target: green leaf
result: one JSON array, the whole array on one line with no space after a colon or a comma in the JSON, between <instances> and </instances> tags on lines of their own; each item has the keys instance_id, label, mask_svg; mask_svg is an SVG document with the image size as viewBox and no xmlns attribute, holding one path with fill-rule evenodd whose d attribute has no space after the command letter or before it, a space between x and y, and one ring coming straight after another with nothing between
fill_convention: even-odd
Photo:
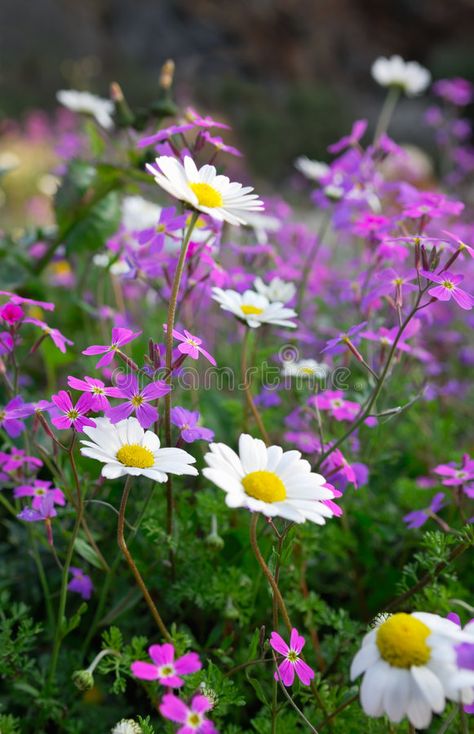
<instances>
[{"instance_id":1,"label":"green leaf","mask_svg":"<svg viewBox=\"0 0 474 734\"><path fill-rule=\"evenodd\" d=\"M77 537L74 544L75 551L83 558L92 565L97 568L102 569L103 567L96 552L89 543L82 538L81 537Z\"/></svg>"}]
</instances>

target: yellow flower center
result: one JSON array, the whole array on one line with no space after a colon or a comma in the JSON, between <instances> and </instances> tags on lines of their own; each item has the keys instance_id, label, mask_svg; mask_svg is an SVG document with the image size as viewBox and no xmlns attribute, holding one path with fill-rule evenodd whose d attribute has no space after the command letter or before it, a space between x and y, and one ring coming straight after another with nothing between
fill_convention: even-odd
<instances>
[{"instance_id":1,"label":"yellow flower center","mask_svg":"<svg viewBox=\"0 0 474 734\"><path fill-rule=\"evenodd\" d=\"M154 466L154 455L149 449L137 444L124 444L118 451L116 455L117 460L125 466L145 469Z\"/></svg>"},{"instance_id":2,"label":"yellow flower center","mask_svg":"<svg viewBox=\"0 0 474 734\"><path fill-rule=\"evenodd\" d=\"M293 663L295 663L298 659L298 655L295 651L290 649L290 650L287 655L288 660Z\"/></svg>"},{"instance_id":3,"label":"yellow flower center","mask_svg":"<svg viewBox=\"0 0 474 734\"><path fill-rule=\"evenodd\" d=\"M430 660L431 650L426 643L427 637L431 634L431 630L422 622L411 615L404 613L397 613L388 618L377 630L376 643L382 658L393 667L402 668L407 668L424 665Z\"/></svg>"},{"instance_id":4,"label":"yellow flower center","mask_svg":"<svg viewBox=\"0 0 474 734\"><path fill-rule=\"evenodd\" d=\"M451 290L454 288L454 284L449 280L445 280L442 284L445 289Z\"/></svg>"},{"instance_id":5,"label":"yellow flower center","mask_svg":"<svg viewBox=\"0 0 474 734\"><path fill-rule=\"evenodd\" d=\"M73 409L69 411L66 414L68 418L72 420L76 420L79 416L79 414L77 410Z\"/></svg>"},{"instance_id":6,"label":"yellow flower center","mask_svg":"<svg viewBox=\"0 0 474 734\"><path fill-rule=\"evenodd\" d=\"M304 367L300 369L302 373L307 375L311 375L314 373L314 369L310 367Z\"/></svg>"},{"instance_id":7,"label":"yellow flower center","mask_svg":"<svg viewBox=\"0 0 474 734\"><path fill-rule=\"evenodd\" d=\"M242 480L243 487L247 495L264 502L271 503L284 500L287 496L285 487L281 479L274 472L266 471L254 471L245 476Z\"/></svg>"},{"instance_id":8,"label":"yellow flower center","mask_svg":"<svg viewBox=\"0 0 474 734\"><path fill-rule=\"evenodd\" d=\"M199 205L211 208L221 207L223 204L223 198L219 191L210 185L205 183L190 183L189 187L197 197Z\"/></svg>"},{"instance_id":9,"label":"yellow flower center","mask_svg":"<svg viewBox=\"0 0 474 734\"><path fill-rule=\"evenodd\" d=\"M164 665L166 666L162 666L159 670L160 675L165 678L169 677L173 675L174 675L175 671L174 667L170 665Z\"/></svg>"},{"instance_id":10,"label":"yellow flower center","mask_svg":"<svg viewBox=\"0 0 474 734\"><path fill-rule=\"evenodd\" d=\"M98 395L103 395L104 393L104 389L98 386L94 386L92 389L92 393Z\"/></svg>"},{"instance_id":11,"label":"yellow flower center","mask_svg":"<svg viewBox=\"0 0 474 734\"><path fill-rule=\"evenodd\" d=\"M190 714L189 714L187 722L189 726L195 728L201 724L202 720L201 716L197 713L192 713Z\"/></svg>"},{"instance_id":12,"label":"yellow flower center","mask_svg":"<svg viewBox=\"0 0 474 734\"><path fill-rule=\"evenodd\" d=\"M263 309L252 305L241 305L241 311L242 311L244 315L260 315L263 311Z\"/></svg>"},{"instance_id":13,"label":"yellow flower center","mask_svg":"<svg viewBox=\"0 0 474 734\"><path fill-rule=\"evenodd\" d=\"M137 394L139 395L134 395L131 400L132 404L135 408L139 407L143 404L144 400L144 399L141 395Z\"/></svg>"}]
</instances>

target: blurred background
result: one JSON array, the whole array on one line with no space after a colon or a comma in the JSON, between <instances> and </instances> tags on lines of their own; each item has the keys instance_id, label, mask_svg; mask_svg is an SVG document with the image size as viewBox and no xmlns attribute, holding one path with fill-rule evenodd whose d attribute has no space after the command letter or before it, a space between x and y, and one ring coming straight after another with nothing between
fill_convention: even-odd
<instances>
[{"instance_id":1,"label":"blurred background","mask_svg":"<svg viewBox=\"0 0 474 734\"><path fill-rule=\"evenodd\" d=\"M55 110L55 92L62 88L84 89L107 97L110 81L119 81L132 104L147 103L157 87L160 66L169 57L176 61L175 89L178 102L190 103L232 122L236 141L247 154L253 173L276 181L291 174L292 160L301 153L320 159L327 158L326 146L347 130L354 118L367 116L373 124L385 93L371 80L370 67L376 56L398 53L408 60L416 60L428 67L435 78L460 75L474 81L474 0L244 0L238 1L206 0L0 0L0 119L23 118L33 109ZM391 130L401 142L425 142L426 130L419 124L420 108L428 104L427 98L401 101Z\"/></svg>"}]
</instances>

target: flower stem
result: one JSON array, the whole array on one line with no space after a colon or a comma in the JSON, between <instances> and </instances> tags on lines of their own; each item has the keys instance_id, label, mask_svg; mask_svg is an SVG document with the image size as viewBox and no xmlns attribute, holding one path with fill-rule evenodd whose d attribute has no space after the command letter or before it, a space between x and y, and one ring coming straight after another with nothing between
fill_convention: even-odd
<instances>
[{"instance_id":1,"label":"flower stem","mask_svg":"<svg viewBox=\"0 0 474 734\"><path fill-rule=\"evenodd\" d=\"M391 86L388 92L379 117L374 137L374 143L377 143L382 134L386 133L390 124L394 112L401 93L401 90L397 87Z\"/></svg>"},{"instance_id":2,"label":"flower stem","mask_svg":"<svg viewBox=\"0 0 474 734\"><path fill-rule=\"evenodd\" d=\"M188 247L193 229L199 216L199 212L193 212L187 229L184 235L182 243L178 262L174 276L168 310L167 322L166 345L166 356L165 361L167 374L165 379L170 382L172 374L172 358L173 332L176 313L177 300L182 276L184 269ZM171 479L169 478L167 484L167 532L170 537L173 533L173 492ZM165 395L165 413L164 417L166 445L171 446L171 391Z\"/></svg>"},{"instance_id":3,"label":"flower stem","mask_svg":"<svg viewBox=\"0 0 474 734\"><path fill-rule=\"evenodd\" d=\"M300 717L306 724L310 730L314 734L318 734L317 730L309 721L290 695L282 681L280 673L278 668L276 656L272 652L278 678L278 682L285 696L296 711Z\"/></svg>"},{"instance_id":4,"label":"flower stem","mask_svg":"<svg viewBox=\"0 0 474 734\"><path fill-rule=\"evenodd\" d=\"M119 547L123 554L129 567L133 574L137 584L141 591L152 615L161 633L169 643L172 639L153 601L146 585L135 563L127 546L124 535L125 519L126 508L131 486L131 477L128 476L125 483L120 506L117 530L117 539Z\"/></svg>"},{"instance_id":5,"label":"flower stem","mask_svg":"<svg viewBox=\"0 0 474 734\"><path fill-rule=\"evenodd\" d=\"M241 366L242 382L245 393L248 406L252 412L256 423L263 439L268 446L270 443L270 439L263 422L262 418L253 398L251 391L251 385L248 379L248 351L250 335L250 328L246 327L242 348Z\"/></svg>"}]
</instances>

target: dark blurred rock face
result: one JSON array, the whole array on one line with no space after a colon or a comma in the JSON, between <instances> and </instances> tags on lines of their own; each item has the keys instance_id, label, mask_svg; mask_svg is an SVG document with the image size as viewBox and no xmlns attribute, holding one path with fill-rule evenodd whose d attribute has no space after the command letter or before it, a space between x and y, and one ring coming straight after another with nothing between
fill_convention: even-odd
<instances>
[{"instance_id":1,"label":"dark blurred rock face","mask_svg":"<svg viewBox=\"0 0 474 734\"><path fill-rule=\"evenodd\" d=\"M470 50L474 29L474 8L470 0L235 0L0 0L0 111L12 114L33 106L54 106L54 93L59 87L72 86L106 94L109 80L119 79L132 102L146 102L164 58L173 57L177 63L177 84L182 97L226 110L236 118L240 129L256 136L282 135L268 108L283 120L283 133L294 138L295 122L308 115L330 118L311 129L311 137L324 140L344 123L344 109L348 116L371 110L371 98L380 96L369 76L370 64L377 55L394 53L423 62L438 74L456 73L474 77L474 58Z\"/></svg>"}]
</instances>

